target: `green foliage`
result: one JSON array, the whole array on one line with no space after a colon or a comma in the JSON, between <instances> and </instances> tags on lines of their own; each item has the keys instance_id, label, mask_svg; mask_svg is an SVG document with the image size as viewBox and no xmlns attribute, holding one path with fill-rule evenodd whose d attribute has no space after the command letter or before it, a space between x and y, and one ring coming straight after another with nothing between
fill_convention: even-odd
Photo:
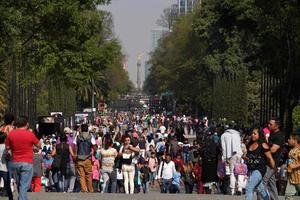
<instances>
[{"instance_id":1,"label":"green foliage","mask_svg":"<svg viewBox=\"0 0 300 200\"><path fill-rule=\"evenodd\" d=\"M300 106L298 106L294 108L293 115L293 124L295 128L295 129L300 128Z\"/></svg>"},{"instance_id":2,"label":"green foliage","mask_svg":"<svg viewBox=\"0 0 300 200\"><path fill-rule=\"evenodd\" d=\"M107 71L114 69L118 65L120 72L118 75L120 79L115 79L114 83L119 84L124 82L128 83L128 76L121 67L122 58L121 45L112 37L112 20L110 14L104 11L97 10L97 5L102 4L108 4L111 0L95 0L81 1L73 0L67 1L63 0L53 1L47 1L36 0L32 1L4 1L0 2L0 64L4 68L9 67L3 63L10 63L17 72L17 76L14 81L14 70L8 70L8 80L12 80L11 91L14 91L19 84L22 87L29 87L34 84L38 85L37 107L40 114L48 112L52 110L63 111L67 114L70 114L78 109L76 106L76 101L83 102L90 105L92 94L96 93L96 99L108 98L110 91L120 94L127 91L127 89L114 88L114 85L109 84L114 78L112 74L106 76ZM12 93L10 96L17 101L23 101Z\"/></svg>"},{"instance_id":3,"label":"green foliage","mask_svg":"<svg viewBox=\"0 0 300 200\"><path fill-rule=\"evenodd\" d=\"M285 120L285 126L289 126L292 120L291 112L300 99L300 59L300 20L299 3L295 1L286 1L274 0L271 5L269 1L243 0L239 1L229 0L207 0L195 8L194 14L179 18L169 35L163 40L158 48L152 53L150 62L152 66L151 73L145 84L145 89L153 93L159 93L170 90L174 92L177 99L182 103L190 102L199 105L203 112L215 118L226 118L247 124L253 124L259 121L261 81L261 75L262 69L267 69L268 75L281 78L281 82L277 88L271 88L278 93L272 95L281 97L280 102L281 117ZM183 108L188 106L179 105Z\"/></svg>"}]
</instances>

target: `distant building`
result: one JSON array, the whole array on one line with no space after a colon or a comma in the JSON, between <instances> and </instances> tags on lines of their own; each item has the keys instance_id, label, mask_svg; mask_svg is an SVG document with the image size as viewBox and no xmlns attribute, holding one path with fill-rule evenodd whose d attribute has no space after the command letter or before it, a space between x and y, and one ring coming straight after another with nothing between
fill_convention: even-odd
<instances>
[{"instance_id":1,"label":"distant building","mask_svg":"<svg viewBox=\"0 0 300 200\"><path fill-rule=\"evenodd\" d=\"M155 29L151 30L151 51L153 51L157 48L159 41L164 35L168 33L168 31L164 29Z\"/></svg>"},{"instance_id":2,"label":"distant building","mask_svg":"<svg viewBox=\"0 0 300 200\"><path fill-rule=\"evenodd\" d=\"M197 0L178 0L177 4L178 6L178 11L179 15L185 15L191 12L192 12L194 6Z\"/></svg>"}]
</instances>

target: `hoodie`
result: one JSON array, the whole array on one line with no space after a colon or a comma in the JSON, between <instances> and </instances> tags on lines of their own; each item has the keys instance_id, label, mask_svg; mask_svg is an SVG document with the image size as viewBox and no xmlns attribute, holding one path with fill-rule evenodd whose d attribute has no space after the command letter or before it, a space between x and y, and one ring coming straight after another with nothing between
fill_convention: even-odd
<instances>
[{"instance_id":1,"label":"hoodie","mask_svg":"<svg viewBox=\"0 0 300 200\"><path fill-rule=\"evenodd\" d=\"M236 154L239 156L242 156L240 132L237 131L233 129L227 129L223 134L221 137L222 155L222 160L225 161L229 159Z\"/></svg>"}]
</instances>

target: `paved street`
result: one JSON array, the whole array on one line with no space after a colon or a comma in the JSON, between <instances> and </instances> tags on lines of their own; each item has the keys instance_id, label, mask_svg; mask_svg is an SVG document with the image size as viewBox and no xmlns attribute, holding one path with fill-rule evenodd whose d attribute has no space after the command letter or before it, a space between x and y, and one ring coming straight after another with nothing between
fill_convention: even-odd
<instances>
[{"instance_id":1,"label":"paved street","mask_svg":"<svg viewBox=\"0 0 300 200\"><path fill-rule=\"evenodd\" d=\"M153 192L147 195L141 194L132 195L116 194L104 194L94 193L90 194L76 193L46 193L43 192L39 193L28 193L28 196L30 200L94 200L98 199L105 200L112 200L116 199L129 200L163 200L161 199L168 200L179 200L183 199L188 200L225 200L230 199L235 200L244 199L244 196L240 196L218 195L208 195L186 194L164 194L164 195L157 192ZM300 197L296 197L295 200L299 199L300 200ZM280 197L281 200L284 200L284 197ZM0 198L1 199L6 199L4 198Z\"/></svg>"}]
</instances>

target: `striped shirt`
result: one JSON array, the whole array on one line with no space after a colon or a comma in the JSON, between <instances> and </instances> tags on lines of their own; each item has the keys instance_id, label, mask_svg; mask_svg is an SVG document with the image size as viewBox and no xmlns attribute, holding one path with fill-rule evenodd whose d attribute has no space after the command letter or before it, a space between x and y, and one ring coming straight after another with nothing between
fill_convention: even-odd
<instances>
[{"instance_id":1,"label":"striped shirt","mask_svg":"<svg viewBox=\"0 0 300 200\"><path fill-rule=\"evenodd\" d=\"M290 159L289 163L294 163L299 164L300 162L300 148L294 148L290 150L289 155L289 159ZM299 168L297 169L292 170L289 174L289 180L291 184L300 184L300 170Z\"/></svg>"}]
</instances>

